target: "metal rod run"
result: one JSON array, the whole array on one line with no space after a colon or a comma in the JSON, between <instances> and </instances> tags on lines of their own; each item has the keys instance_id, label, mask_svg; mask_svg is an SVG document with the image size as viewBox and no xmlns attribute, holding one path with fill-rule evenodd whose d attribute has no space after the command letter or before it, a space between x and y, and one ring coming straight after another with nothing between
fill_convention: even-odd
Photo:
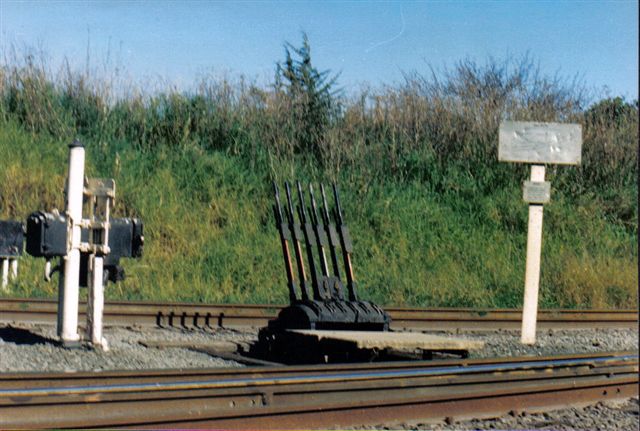
<instances>
[{"instance_id":1,"label":"metal rod run","mask_svg":"<svg viewBox=\"0 0 640 431\"><path fill-rule=\"evenodd\" d=\"M202 304L159 302L106 302L104 313L104 324L108 326L128 326L132 325L153 326L174 326L199 328L228 327L259 327L277 315L282 306L278 305L228 304ZM481 309L477 310L448 308L396 308L390 307L386 309L392 317L391 329L423 329L451 330L462 329L476 331L520 329L522 310L514 309ZM556 330L598 328L635 328L638 324L637 310L554 310L539 310L538 317L538 327ZM2 298L0 302L0 323L56 323L56 301L49 299ZM81 302L80 313L85 313L85 303Z\"/></svg>"}]
</instances>

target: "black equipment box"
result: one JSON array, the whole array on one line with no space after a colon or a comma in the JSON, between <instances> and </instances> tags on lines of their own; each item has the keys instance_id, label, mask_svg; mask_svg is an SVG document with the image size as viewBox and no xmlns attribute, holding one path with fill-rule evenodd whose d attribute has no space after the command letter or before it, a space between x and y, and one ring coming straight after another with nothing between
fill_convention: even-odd
<instances>
[{"instance_id":1,"label":"black equipment box","mask_svg":"<svg viewBox=\"0 0 640 431\"><path fill-rule=\"evenodd\" d=\"M21 255L23 251L24 235L24 228L22 222L9 220L0 221L0 258L13 257L17 257Z\"/></svg>"},{"instance_id":2,"label":"black equipment box","mask_svg":"<svg viewBox=\"0 0 640 431\"><path fill-rule=\"evenodd\" d=\"M104 266L107 279L113 282L124 280L124 270L119 264L120 258L138 258L142 256L144 243L143 224L140 219L132 218L115 218L110 220L110 225L108 243L110 251L104 258ZM59 214L55 214L38 211L33 213L27 218L26 251L34 257L43 257L47 259L67 255L67 229L66 216ZM81 253L80 268L80 286L87 287L87 281L88 253ZM89 238L89 229L81 229L81 242L87 242Z\"/></svg>"}]
</instances>

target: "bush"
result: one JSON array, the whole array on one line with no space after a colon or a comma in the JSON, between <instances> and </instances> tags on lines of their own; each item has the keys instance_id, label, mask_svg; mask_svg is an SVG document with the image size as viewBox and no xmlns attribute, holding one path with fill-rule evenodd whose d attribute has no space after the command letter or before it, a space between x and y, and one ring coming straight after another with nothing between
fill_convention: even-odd
<instances>
[{"instance_id":1,"label":"bush","mask_svg":"<svg viewBox=\"0 0 640 431\"><path fill-rule=\"evenodd\" d=\"M23 218L34 209L61 207L66 144L77 135L88 145L88 175L115 177L118 185L117 214L144 218L148 244L143 262L126 262L131 278L110 291L111 297L258 302L284 302L286 297L277 242L269 208L271 179L334 180L342 184L346 217L354 233L356 271L364 296L385 303L419 305L517 306L521 302L527 215L519 189L528 167L497 162L497 129L503 119L577 122L583 125L583 164L578 167L549 167L548 174L553 186L552 201L546 208L541 301L546 306L628 306L637 300L637 172L638 105L619 98L601 100L590 105L579 82L543 76L530 58L480 63L465 59L450 70L407 73L400 84L365 89L348 97L336 89L336 78L330 71L320 72L312 65L308 39L304 35L301 48L285 45L285 60L277 65L276 82L264 88L244 78L204 77L190 93L167 89L153 93L132 89L114 93L115 84L64 68L55 74L33 56L0 65L0 217ZM13 287L13 294L51 295L53 287L43 284L35 261L25 258L23 284Z\"/></svg>"}]
</instances>

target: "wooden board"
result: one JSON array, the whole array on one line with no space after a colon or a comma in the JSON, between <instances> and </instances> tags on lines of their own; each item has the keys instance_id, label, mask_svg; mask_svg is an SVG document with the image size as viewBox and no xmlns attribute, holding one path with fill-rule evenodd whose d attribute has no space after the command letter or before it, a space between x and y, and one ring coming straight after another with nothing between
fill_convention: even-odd
<instances>
[{"instance_id":1,"label":"wooden board","mask_svg":"<svg viewBox=\"0 0 640 431\"><path fill-rule=\"evenodd\" d=\"M324 339L352 343L356 348L363 349L396 349L400 350L417 349L432 351L465 351L482 349L485 345L482 341L440 336L415 332L386 332L364 331L343 331L321 330L289 330L289 332L313 338L319 342Z\"/></svg>"},{"instance_id":2,"label":"wooden board","mask_svg":"<svg viewBox=\"0 0 640 431\"><path fill-rule=\"evenodd\" d=\"M499 134L499 146L498 157L499 161L539 164L579 164L581 160L582 132L581 124L544 123L538 122L519 122L505 121L500 125Z\"/></svg>"}]
</instances>

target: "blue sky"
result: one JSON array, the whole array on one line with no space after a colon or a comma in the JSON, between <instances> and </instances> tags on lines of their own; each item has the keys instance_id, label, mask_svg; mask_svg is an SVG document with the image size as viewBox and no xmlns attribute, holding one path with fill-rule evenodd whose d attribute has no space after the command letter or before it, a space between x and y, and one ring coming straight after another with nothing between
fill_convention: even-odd
<instances>
[{"instance_id":1,"label":"blue sky","mask_svg":"<svg viewBox=\"0 0 640 431\"><path fill-rule=\"evenodd\" d=\"M273 77L276 61L282 59L284 41L299 44L301 31L307 31L316 67L341 72L339 83L348 92L366 82L374 85L389 84L402 80L402 71L428 71L429 63L437 68L450 67L463 57L483 61L489 56L499 59L528 53L538 61L544 72L572 77L578 74L593 90L638 99L638 1L572 1L458 1L419 2L309 1L119 1L54 1L44 2L0 0L0 48L6 52L11 47L41 47L57 65L66 57L74 67L84 67L88 50L91 66L123 67L138 83L161 78L185 89L201 74L242 74L265 83Z\"/></svg>"}]
</instances>

